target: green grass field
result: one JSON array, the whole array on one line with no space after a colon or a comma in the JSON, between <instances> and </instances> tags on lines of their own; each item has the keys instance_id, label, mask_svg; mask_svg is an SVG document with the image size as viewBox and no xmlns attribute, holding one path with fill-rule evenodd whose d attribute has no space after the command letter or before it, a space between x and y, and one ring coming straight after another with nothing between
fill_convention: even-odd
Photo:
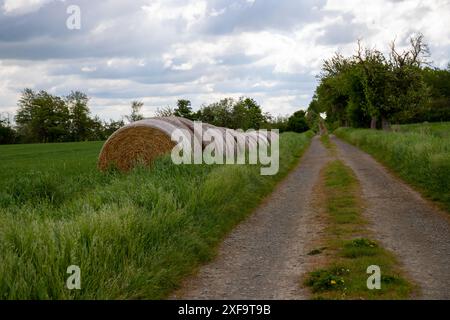
<instances>
[{"instance_id":1,"label":"green grass field","mask_svg":"<svg viewBox=\"0 0 450 320\"><path fill-rule=\"evenodd\" d=\"M422 193L431 199L439 202L445 208L450 212L450 123L421 124L394 126L392 132L387 132L364 129L357 129L341 128L334 131L337 136L359 147L372 155L378 160L390 168L406 181L418 188Z\"/></svg>"},{"instance_id":2,"label":"green grass field","mask_svg":"<svg viewBox=\"0 0 450 320\"><path fill-rule=\"evenodd\" d=\"M210 166L206 165L173 165L169 156L161 158L150 168L138 168L127 175L114 172L104 174L96 171L96 161L102 142L0 146L0 299L153 299L164 298L180 283L181 279L194 271L196 267L214 257L218 243L235 225L248 215L298 161L299 157L309 144L312 133L303 134L285 133L280 138L280 172L275 176L260 176L259 166L241 165ZM68 265L78 265L81 269L81 290L66 289L67 269Z\"/></svg>"}]
</instances>

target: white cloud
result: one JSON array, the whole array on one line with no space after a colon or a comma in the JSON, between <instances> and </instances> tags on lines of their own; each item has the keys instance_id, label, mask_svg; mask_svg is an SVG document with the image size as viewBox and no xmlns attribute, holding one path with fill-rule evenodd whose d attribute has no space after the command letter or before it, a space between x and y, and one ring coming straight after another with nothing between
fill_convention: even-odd
<instances>
[{"instance_id":1,"label":"white cloud","mask_svg":"<svg viewBox=\"0 0 450 320\"><path fill-rule=\"evenodd\" d=\"M353 22L365 24L370 29L376 31L366 40L382 47L394 39L403 40L409 37L413 32L420 32L424 34L427 41L437 46L444 46L450 44L450 28L448 28L448 21L450 21L450 1L446 0L419 0L397 1L382 0L378 1L366 1L363 6L357 0L328 0L324 10L345 13L353 14Z\"/></svg>"},{"instance_id":2,"label":"white cloud","mask_svg":"<svg viewBox=\"0 0 450 320\"><path fill-rule=\"evenodd\" d=\"M93 72L97 70L97 69L98 68L94 67L85 66L81 68L81 71L86 72Z\"/></svg>"},{"instance_id":3,"label":"white cloud","mask_svg":"<svg viewBox=\"0 0 450 320\"><path fill-rule=\"evenodd\" d=\"M37 10L46 4L51 2L55 0L5 0L3 6L3 10L6 14L17 15L29 13Z\"/></svg>"},{"instance_id":4,"label":"white cloud","mask_svg":"<svg viewBox=\"0 0 450 320\"><path fill-rule=\"evenodd\" d=\"M194 108L230 96L236 98L242 95L254 97L265 110L274 114L288 114L308 105L316 85L314 77L320 70L323 61L337 51L347 55L354 51L356 38L362 37L366 45L386 49L390 41L396 38L400 47L413 32L421 31L431 45L433 59L437 65L444 66L449 62L450 44L450 1L443 0L371 1L341 0L300 1L294 0L275 1L221 0L207 1L183 0L138 0L131 2L116 0L97 2L86 0L74 0L83 10L82 30L70 33L65 27L65 15L58 16L60 2L53 0L4 0L0 17L0 112L14 110L21 90L26 87L45 90L62 95L74 90L84 90L91 98L92 112L104 118L118 118L128 112L130 100L137 99L144 101L146 115L152 115L157 107L175 104L178 98L191 99Z\"/></svg>"},{"instance_id":5,"label":"white cloud","mask_svg":"<svg viewBox=\"0 0 450 320\"><path fill-rule=\"evenodd\" d=\"M141 7L147 15L149 19L156 19L163 23L166 23L171 20L175 20L181 18L186 22L188 29L197 22L206 16L207 2L205 1L195 1L186 3L183 5L179 4L174 6L173 2L165 0L166 1L158 0L153 0L148 4Z\"/></svg>"}]
</instances>

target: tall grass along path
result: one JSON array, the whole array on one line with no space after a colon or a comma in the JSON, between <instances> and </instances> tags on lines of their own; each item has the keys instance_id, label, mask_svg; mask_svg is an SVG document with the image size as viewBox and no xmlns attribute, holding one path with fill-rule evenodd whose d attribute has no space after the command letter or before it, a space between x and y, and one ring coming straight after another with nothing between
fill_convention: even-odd
<instances>
[{"instance_id":1,"label":"tall grass along path","mask_svg":"<svg viewBox=\"0 0 450 320\"><path fill-rule=\"evenodd\" d=\"M102 142L95 142L0 146L0 299L160 299L166 297L181 281L201 264L213 258L218 244L231 229L249 214L297 162L299 157L309 144L312 132L303 134L287 133L280 135L280 172L273 176L260 176L260 165L174 165L169 155L156 160L150 168L139 167L127 174L114 171L102 173L97 170L96 163ZM70 290L66 287L67 269L72 264L81 268L81 290Z\"/></svg>"}]
</instances>

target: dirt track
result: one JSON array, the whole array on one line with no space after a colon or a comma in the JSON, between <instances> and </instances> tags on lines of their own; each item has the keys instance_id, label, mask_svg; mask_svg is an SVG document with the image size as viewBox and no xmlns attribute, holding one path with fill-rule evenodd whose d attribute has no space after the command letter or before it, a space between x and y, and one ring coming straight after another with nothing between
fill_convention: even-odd
<instances>
[{"instance_id":1,"label":"dirt track","mask_svg":"<svg viewBox=\"0 0 450 320\"><path fill-rule=\"evenodd\" d=\"M212 262L202 267L197 275L186 280L181 289L170 298L193 299L308 299L308 291L300 287L300 278L311 268L312 258L307 255L314 242L319 239L322 228L312 203L314 186L317 182L321 168L333 158L315 136L310 147L303 156L302 161L246 221L235 228L220 246L218 257ZM333 137L332 139L337 146L337 156L353 169L363 188L363 197L368 207L365 213L377 238L389 249L398 256L410 278L421 287L422 294L419 298L450 299L450 218L421 198L419 194L387 172L387 170L365 153Z\"/></svg>"},{"instance_id":2,"label":"dirt track","mask_svg":"<svg viewBox=\"0 0 450 320\"><path fill-rule=\"evenodd\" d=\"M418 298L431 299L450 299L450 216L446 213L442 212L423 199L420 194L392 175L381 165L368 155L356 148L334 137L332 139L337 146L339 158L352 168L361 184L365 202L368 208L365 213L371 223L374 234L382 243L385 247L395 253L402 263L404 269L408 274L422 289L422 295Z\"/></svg>"},{"instance_id":3,"label":"dirt track","mask_svg":"<svg viewBox=\"0 0 450 320\"><path fill-rule=\"evenodd\" d=\"M314 218L315 213L310 203L312 196L312 190L319 176L319 171L329 158L327 151L316 137L309 148L304 154L301 162L276 189L245 222L239 225L225 240L219 250L219 254L216 260L202 268L197 276L187 280L183 289L175 294L174 298L195 299L307 299L307 291L300 287L300 278L305 272L308 265L307 260L311 260L307 254L312 249L308 246L319 234L320 228Z\"/></svg>"}]
</instances>

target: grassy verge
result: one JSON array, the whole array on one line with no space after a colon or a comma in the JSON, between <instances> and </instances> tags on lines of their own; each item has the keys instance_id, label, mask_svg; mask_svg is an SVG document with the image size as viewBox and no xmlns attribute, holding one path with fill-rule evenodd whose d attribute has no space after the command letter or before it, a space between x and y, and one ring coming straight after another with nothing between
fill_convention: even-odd
<instances>
[{"instance_id":1,"label":"grassy verge","mask_svg":"<svg viewBox=\"0 0 450 320\"><path fill-rule=\"evenodd\" d=\"M359 193L360 187L350 168L346 167L342 162L336 160L327 165L323 171L319 190L324 195L323 208L327 216L328 224L326 232L327 236L323 247L313 253L320 254L324 250L328 254L326 266L314 271L310 272L304 282L306 286L310 287L315 299L398 299L407 298L412 292L413 286L401 277L395 257L380 246L377 242L370 239L370 234L366 228L367 222L361 217L362 207ZM381 289L368 290L367 285L367 280L369 276L366 269L372 265L379 266L381 270Z\"/></svg>"},{"instance_id":2,"label":"grassy verge","mask_svg":"<svg viewBox=\"0 0 450 320\"><path fill-rule=\"evenodd\" d=\"M333 149L333 144L331 142L328 134L323 134L320 138L320 139L322 143L326 148L330 150Z\"/></svg>"},{"instance_id":3,"label":"grassy verge","mask_svg":"<svg viewBox=\"0 0 450 320\"><path fill-rule=\"evenodd\" d=\"M139 168L126 175L116 173L102 174L97 172L95 165L101 143L6 146L0 148L0 299L157 299L166 297L179 283L199 265L214 257L217 245L232 228L249 214L298 161L299 157L309 144L312 133L299 134L287 133L280 137L280 172L274 176L260 176L259 166L243 165L210 166L206 165L174 165L168 157L160 158L151 169ZM78 265L81 269L81 290L68 290L65 285L68 276L66 272L68 265Z\"/></svg>"},{"instance_id":4,"label":"grassy verge","mask_svg":"<svg viewBox=\"0 0 450 320\"><path fill-rule=\"evenodd\" d=\"M431 199L439 202L445 208L450 212L450 123L411 125L394 127L394 132L386 132L364 129L356 129L340 128L334 132L337 136L359 147L396 172L403 179L419 189L423 194Z\"/></svg>"}]
</instances>

